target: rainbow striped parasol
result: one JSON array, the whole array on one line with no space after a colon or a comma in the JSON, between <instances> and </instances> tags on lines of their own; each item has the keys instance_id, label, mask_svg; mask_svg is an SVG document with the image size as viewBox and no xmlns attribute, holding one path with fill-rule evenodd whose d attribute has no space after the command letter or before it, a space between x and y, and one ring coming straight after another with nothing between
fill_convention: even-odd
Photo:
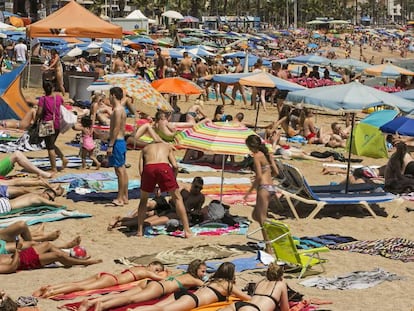
<instances>
[{"instance_id":1,"label":"rainbow striped parasol","mask_svg":"<svg viewBox=\"0 0 414 311\"><path fill-rule=\"evenodd\" d=\"M206 153L210 153L226 155L246 155L250 153L250 151L245 143L245 139L250 135L257 135L254 131L246 127L241 126L238 124L223 122L210 122L206 123L199 123L193 127L182 131L176 135L175 140L177 145L183 148L198 150Z\"/></svg>"}]
</instances>

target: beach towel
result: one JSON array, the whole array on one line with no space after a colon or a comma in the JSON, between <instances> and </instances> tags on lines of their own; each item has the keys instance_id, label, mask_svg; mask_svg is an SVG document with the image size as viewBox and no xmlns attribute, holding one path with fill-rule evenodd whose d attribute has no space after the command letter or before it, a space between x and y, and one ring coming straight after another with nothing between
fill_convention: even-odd
<instances>
[{"instance_id":1,"label":"beach towel","mask_svg":"<svg viewBox=\"0 0 414 311\"><path fill-rule=\"evenodd\" d=\"M223 184L222 194L233 195L242 195L246 194L249 190L251 186L251 184ZM202 193L206 195L215 195L220 194L221 189L221 185L219 184L216 184L212 185L204 185L203 188Z\"/></svg>"},{"instance_id":2,"label":"beach towel","mask_svg":"<svg viewBox=\"0 0 414 311\"><path fill-rule=\"evenodd\" d=\"M320 289L332 290L359 289L364 289L368 288L373 287L385 281L389 281L400 280L404 278L396 274L388 272L380 268L377 268L371 271L360 271L352 272L348 274L342 276L338 276L330 278L322 277L321 276L310 278L304 281L300 282L301 285L308 287L316 287Z\"/></svg>"},{"instance_id":3,"label":"beach towel","mask_svg":"<svg viewBox=\"0 0 414 311\"><path fill-rule=\"evenodd\" d=\"M207 223L194 226L190 228L194 236L207 236L230 235L246 235L248 230L249 225L249 221L243 221L232 226L222 223ZM180 230L169 232L166 225L161 225L157 226L147 227L144 230L144 237L152 237L160 235L168 235L178 237L184 237L184 232Z\"/></svg>"},{"instance_id":4,"label":"beach towel","mask_svg":"<svg viewBox=\"0 0 414 311\"><path fill-rule=\"evenodd\" d=\"M156 253L141 256L123 257L115 260L116 263L127 265L146 265L155 260L158 260L167 265L176 265L191 262L192 260L199 259L204 260L221 259L233 256L242 255L244 252L236 248L218 244L206 245L192 246L180 249L172 249L166 250Z\"/></svg>"},{"instance_id":5,"label":"beach towel","mask_svg":"<svg viewBox=\"0 0 414 311\"><path fill-rule=\"evenodd\" d=\"M46 158L31 158L29 159L31 163L37 167L42 169L46 169L50 168L50 161L48 157L44 157ZM69 155L71 156L66 156L66 159L69 161L67 165L68 168L77 168L82 166L82 160L79 156L73 155ZM61 159L57 158L56 163L57 167L62 167L62 163ZM88 165L92 165L93 161L89 159L86 159L86 164Z\"/></svg>"},{"instance_id":6,"label":"beach towel","mask_svg":"<svg viewBox=\"0 0 414 311\"><path fill-rule=\"evenodd\" d=\"M114 191L118 189L118 180L106 180L102 181L98 180L89 180L81 178L76 179L72 180L68 186L63 188L68 192L72 191L77 188L81 188L85 190L90 190L90 192L105 191ZM135 188L139 188L141 183L140 180L128 180L128 189L130 190Z\"/></svg>"},{"instance_id":7,"label":"beach towel","mask_svg":"<svg viewBox=\"0 0 414 311\"><path fill-rule=\"evenodd\" d=\"M81 179L95 181L116 180L117 180L117 175L113 172L93 172L91 173L82 173L76 174L72 173L63 175L50 180L49 181L49 182L54 183L68 183L76 179Z\"/></svg>"},{"instance_id":8,"label":"beach towel","mask_svg":"<svg viewBox=\"0 0 414 311\"><path fill-rule=\"evenodd\" d=\"M92 192L83 194L79 194L73 191L67 193L66 197L69 199L73 200L75 202L83 201L88 202L93 202L96 204L103 204L108 203L117 198L117 196L118 192ZM132 189L128 189L128 198L131 199L139 199L140 197L140 189L136 188Z\"/></svg>"},{"instance_id":9,"label":"beach towel","mask_svg":"<svg viewBox=\"0 0 414 311\"><path fill-rule=\"evenodd\" d=\"M222 202L229 205L240 204L246 205L246 204L250 205L256 202L256 193L251 193L246 197L248 198L244 198L244 194L223 194L221 198ZM207 194L206 196L212 200L219 200L220 202L220 195L218 194Z\"/></svg>"},{"instance_id":10,"label":"beach towel","mask_svg":"<svg viewBox=\"0 0 414 311\"><path fill-rule=\"evenodd\" d=\"M3 140L3 143L0 144L0 152L8 153L12 153L17 150L22 152L31 151L41 150L44 146L44 142L43 142L39 145L34 145L29 143L29 137L27 133L24 133L22 136L15 141L7 141L7 142Z\"/></svg>"},{"instance_id":11,"label":"beach towel","mask_svg":"<svg viewBox=\"0 0 414 311\"><path fill-rule=\"evenodd\" d=\"M239 178L226 178L226 176L223 180L223 184L226 185L235 185L246 184L250 185L252 183L251 182L250 178L245 177ZM215 176L203 176L202 179L203 177L204 186L209 185L220 185L221 183L221 177ZM177 181L185 183L192 183L193 179L194 178L183 178L179 177L178 179L177 177Z\"/></svg>"},{"instance_id":12,"label":"beach towel","mask_svg":"<svg viewBox=\"0 0 414 311\"><path fill-rule=\"evenodd\" d=\"M136 286L140 281L134 281L136 282L132 282L125 284L112 286L100 289L87 290L72 292L72 293L56 295L57 296L50 297L50 299L58 301L63 300L71 300L80 297L85 297L94 295L99 294L103 295L104 294L116 292L122 292L130 289Z\"/></svg>"},{"instance_id":13,"label":"beach towel","mask_svg":"<svg viewBox=\"0 0 414 311\"><path fill-rule=\"evenodd\" d=\"M357 241L344 244L327 245L330 249L335 250L343 250L360 253L374 255L379 255L387 258L396 260L400 260L404 262L414 262L414 241L402 238L388 238L386 239Z\"/></svg>"},{"instance_id":14,"label":"beach towel","mask_svg":"<svg viewBox=\"0 0 414 311\"><path fill-rule=\"evenodd\" d=\"M188 164L179 162L179 168L187 170L189 172L217 172L217 169L207 166L200 165L194 164Z\"/></svg>"},{"instance_id":15,"label":"beach towel","mask_svg":"<svg viewBox=\"0 0 414 311\"><path fill-rule=\"evenodd\" d=\"M24 221L27 225L31 225L48 222L59 221L64 219L73 218L81 218L92 217L92 215L75 211L68 211L64 209L57 209L52 211L42 212L35 214L23 215L5 218L0 218L0 228L5 228L16 222L20 221Z\"/></svg>"}]
</instances>

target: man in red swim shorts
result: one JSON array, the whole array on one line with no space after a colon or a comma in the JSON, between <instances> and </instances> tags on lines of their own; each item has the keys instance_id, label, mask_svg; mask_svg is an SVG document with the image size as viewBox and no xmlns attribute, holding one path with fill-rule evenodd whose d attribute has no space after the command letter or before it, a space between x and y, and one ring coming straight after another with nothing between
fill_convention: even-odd
<instances>
[{"instance_id":1,"label":"man in red swim shorts","mask_svg":"<svg viewBox=\"0 0 414 311\"><path fill-rule=\"evenodd\" d=\"M138 209L138 227L137 236L143 236L143 231L144 219L146 218L148 195L154 191L157 184L162 192L169 192L175 204L177 214L180 218L183 225L185 237L191 237L191 232L190 227L182 197L176 179L176 175L178 170L178 166L174 154L174 150L172 146L163 142L155 142L146 146L142 149L141 156L139 163L139 170L141 177L141 197Z\"/></svg>"}]
</instances>

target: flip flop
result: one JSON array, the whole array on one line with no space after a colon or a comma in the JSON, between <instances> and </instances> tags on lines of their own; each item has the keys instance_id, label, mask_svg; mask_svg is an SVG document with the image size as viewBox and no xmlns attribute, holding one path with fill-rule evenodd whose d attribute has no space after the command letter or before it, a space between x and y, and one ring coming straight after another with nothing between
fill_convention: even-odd
<instances>
[{"instance_id":1,"label":"flip flop","mask_svg":"<svg viewBox=\"0 0 414 311\"><path fill-rule=\"evenodd\" d=\"M113 201L107 204L105 204L105 206L109 206L122 207L124 206L124 204L118 201L114 200Z\"/></svg>"}]
</instances>

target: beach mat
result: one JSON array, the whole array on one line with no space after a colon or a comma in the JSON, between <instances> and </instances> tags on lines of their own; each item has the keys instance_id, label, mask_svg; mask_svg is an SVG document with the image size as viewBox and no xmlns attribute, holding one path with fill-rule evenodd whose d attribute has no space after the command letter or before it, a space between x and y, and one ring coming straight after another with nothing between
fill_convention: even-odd
<instances>
[{"instance_id":1,"label":"beach mat","mask_svg":"<svg viewBox=\"0 0 414 311\"><path fill-rule=\"evenodd\" d=\"M246 184L250 185L252 183L251 182L250 178L245 177L229 178L224 177L223 180L223 185L237 185ZM204 186L209 185L220 185L221 183L221 177L215 176L204 176L202 177L204 184ZM186 178L178 177L177 180L179 182L187 183L191 184L193 180L193 178Z\"/></svg>"},{"instance_id":2,"label":"beach mat","mask_svg":"<svg viewBox=\"0 0 414 311\"><path fill-rule=\"evenodd\" d=\"M252 204L256 202L256 193L251 193L245 198L244 196L246 195L242 194L224 194L221 196L218 194L207 194L206 196L212 200L216 200L221 201L226 204L229 205L239 204L248 205Z\"/></svg>"},{"instance_id":3,"label":"beach mat","mask_svg":"<svg viewBox=\"0 0 414 311\"><path fill-rule=\"evenodd\" d=\"M70 211L63 209L57 209L57 210L42 212L35 214L22 215L5 218L0 218L0 228L5 228L16 222L20 221L24 221L28 226L33 225L41 223L59 221L64 219L75 218L81 218L92 217L92 215L75 211Z\"/></svg>"},{"instance_id":4,"label":"beach mat","mask_svg":"<svg viewBox=\"0 0 414 311\"><path fill-rule=\"evenodd\" d=\"M244 252L236 248L218 244L213 244L207 245L192 246L180 249L172 249L166 250L156 253L141 256L123 257L115 260L116 263L127 265L147 265L154 260L158 260L167 265L177 265L190 262L196 259L204 260L221 259L233 256L242 255Z\"/></svg>"},{"instance_id":5,"label":"beach mat","mask_svg":"<svg viewBox=\"0 0 414 311\"><path fill-rule=\"evenodd\" d=\"M96 204L110 203L113 200L117 198L118 192L92 192L83 194L79 194L74 191L72 191L67 193L66 197L76 202L84 201L85 202L93 202ZM132 189L128 189L128 197L130 200L133 199L139 199L140 197L140 189L136 188Z\"/></svg>"},{"instance_id":6,"label":"beach mat","mask_svg":"<svg viewBox=\"0 0 414 311\"><path fill-rule=\"evenodd\" d=\"M43 157L45 158L29 158L30 162L37 167L42 169L46 169L50 168L50 161L48 157ZM69 155L71 156L65 156L68 161L69 161L67 165L68 168L78 168L82 166L82 160L79 156L73 155ZM62 166L62 161L60 158L56 159L56 166L59 168L63 167ZM92 165L93 161L89 159L86 159L86 164L88 165Z\"/></svg>"},{"instance_id":7,"label":"beach mat","mask_svg":"<svg viewBox=\"0 0 414 311\"><path fill-rule=\"evenodd\" d=\"M78 291L66 294L62 294L50 297L50 299L57 301L66 300L71 300L80 297L85 297L94 295L99 294L104 294L116 292L122 292L130 289L136 286L141 280L137 281L124 284L107 287L101 289L97 289Z\"/></svg>"},{"instance_id":8,"label":"beach mat","mask_svg":"<svg viewBox=\"0 0 414 311\"><path fill-rule=\"evenodd\" d=\"M113 172L105 172L101 172L81 173L77 174L73 173L67 174L62 175L53 179L49 180L49 182L54 183L69 183L74 180L79 179L81 179L93 181L102 181L113 180L117 180L117 175Z\"/></svg>"}]
</instances>

